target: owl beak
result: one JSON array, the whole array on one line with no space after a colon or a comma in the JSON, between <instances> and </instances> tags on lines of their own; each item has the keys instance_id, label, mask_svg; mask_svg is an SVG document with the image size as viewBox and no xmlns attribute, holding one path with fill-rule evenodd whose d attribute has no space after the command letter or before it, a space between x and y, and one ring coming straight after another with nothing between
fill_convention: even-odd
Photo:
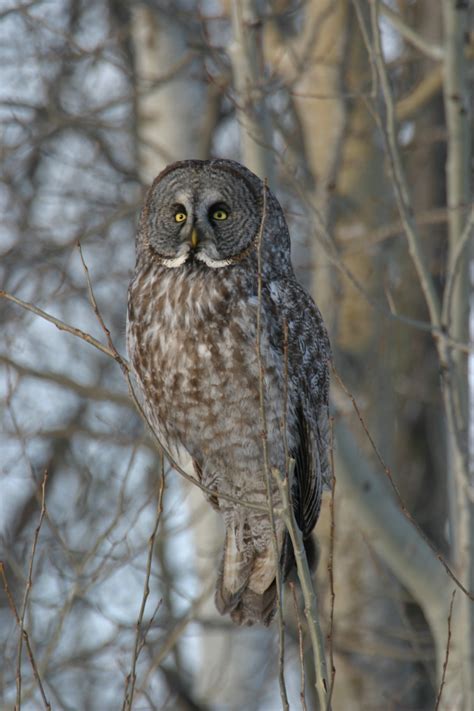
<instances>
[{"instance_id":1,"label":"owl beak","mask_svg":"<svg viewBox=\"0 0 474 711\"><path fill-rule=\"evenodd\" d=\"M192 248L196 248L199 242L198 235L196 228L195 227L192 229L191 238L191 244Z\"/></svg>"}]
</instances>

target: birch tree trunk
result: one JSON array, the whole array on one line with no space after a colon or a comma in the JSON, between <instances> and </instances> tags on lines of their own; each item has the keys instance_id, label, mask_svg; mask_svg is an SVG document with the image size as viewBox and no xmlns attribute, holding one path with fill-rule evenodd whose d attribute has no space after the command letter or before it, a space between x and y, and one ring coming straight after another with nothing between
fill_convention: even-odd
<instances>
[{"instance_id":1,"label":"birch tree trunk","mask_svg":"<svg viewBox=\"0 0 474 711\"><path fill-rule=\"evenodd\" d=\"M264 59L260 52L261 42L261 27L253 0L232 0L231 6L233 39L229 51L232 64L234 85L237 102L237 109L236 113L239 124L242 161L260 177L267 180L270 187L274 187L274 152L272 146L271 121L267 110L264 89Z\"/></svg>"},{"instance_id":2,"label":"birch tree trunk","mask_svg":"<svg viewBox=\"0 0 474 711\"><path fill-rule=\"evenodd\" d=\"M469 313L472 291L470 284L469 269L473 254L472 243L474 228L472 201L472 133L470 129L472 118L472 79L469 85L466 55L470 25L467 5L444 0L442 7L444 30L444 66L443 89L447 131L447 156L446 173L448 220L448 277L443 302L443 324L454 339L462 343L469 343ZM452 497L450 528L452 540L452 552L457 570L466 588L474 593L474 469L470 461L468 439L469 421L469 387L467 354L455 349L446 353L446 372L443 387L447 424L449 475L449 491ZM474 601L462 594L457 610L454 641L456 657L462 664L463 709L474 708ZM451 687L449 695L455 699L456 691Z\"/></svg>"},{"instance_id":3,"label":"birch tree trunk","mask_svg":"<svg viewBox=\"0 0 474 711\"><path fill-rule=\"evenodd\" d=\"M316 185L314 196L310 197L322 222L342 252L345 265L372 297L378 295L381 284L381 256L379 250L349 251L355 237L359 241L390 213L390 207L369 197L384 190L383 161L379 149L371 139L372 121L362 101L346 99L344 93L354 96L368 89L360 78L368 75L367 57L351 2L320 2L308 6L305 25L309 29L302 43L309 47L304 74L296 85L296 104L303 127L307 157ZM379 651L390 642L384 623L388 618L396 625L398 587L387 573L381 576L376 562L368 560L367 542L360 534L359 510L341 472L341 485L337 495L335 566L336 626L333 644L343 654L336 654L337 682L333 696L334 708L380 709L380 690L382 685L387 699L396 695L414 669L409 663L394 661ZM384 452L390 449L389 423L394 419L386 362L373 363L379 352L377 344L384 338L385 323L375 317L368 301L341 275L316 239L312 242L314 266L313 292L329 326L337 367L350 376L349 383L356 393L364 392L364 415ZM330 515L327 507L316 531L323 551L328 551L330 543ZM351 461L344 459L345 449L336 445L336 474L343 467L350 475ZM325 585L327 559L324 554L319 569L320 584ZM386 592L388 584L393 588L389 599ZM367 370L361 368L363 362L372 363ZM379 417L382 399L385 417ZM414 702L408 693L403 703Z\"/></svg>"}]
</instances>

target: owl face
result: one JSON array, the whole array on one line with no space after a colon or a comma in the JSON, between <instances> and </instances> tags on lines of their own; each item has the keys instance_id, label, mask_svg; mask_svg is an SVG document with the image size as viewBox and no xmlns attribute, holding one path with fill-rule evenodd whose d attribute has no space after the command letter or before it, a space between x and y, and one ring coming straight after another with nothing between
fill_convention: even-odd
<instances>
[{"instance_id":1,"label":"owl face","mask_svg":"<svg viewBox=\"0 0 474 711\"><path fill-rule=\"evenodd\" d=\"M263 199L261 183L250 173L248 177L230 161L185 161L172 165L160 174L153 184L144 207L140 228L149 247L157 259L167 268L176 268L188 262L199 261L212 268L221 268L239 261L251 250L257 239L260 227Z\"/></svg>"}]
</instances>

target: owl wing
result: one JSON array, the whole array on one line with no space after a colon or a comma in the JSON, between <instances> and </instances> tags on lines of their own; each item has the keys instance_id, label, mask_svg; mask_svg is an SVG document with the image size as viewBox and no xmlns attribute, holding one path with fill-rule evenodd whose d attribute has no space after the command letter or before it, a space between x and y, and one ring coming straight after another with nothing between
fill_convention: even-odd
<instances>
[{"instance_id":1,"label":"owl wing","mask_svg":"<svg viewBox=\"0 0 474 711\"><path fill-rule=\"evenodd\" d=\"M309 536L315 525L319 514L322 489L322 477L320 473L319 458L314 445L314 439L301 409L299 409L297 423L299 441L297 449L291 452L293 458L295 462L293 489L293 503L296 519L305 539Z\"/></svg>"},{"instance_id":2,"label":"owl wing","mask_svg":"<svg viewBox=\"0 0 474 711\"><path fill-rule=\"evenodd\" d=\"M323 484L330 481L329 458L329 417L328 413L330 344L321 314L310 296L293 278L273 284L269 288L280 317L286 322L288 331L288 389L296 416L295 448L291 453L295 463L293 489L293 502L296 519L305 539L309 536L316 523L320 509Z\"/></svg>"}]
</instances>

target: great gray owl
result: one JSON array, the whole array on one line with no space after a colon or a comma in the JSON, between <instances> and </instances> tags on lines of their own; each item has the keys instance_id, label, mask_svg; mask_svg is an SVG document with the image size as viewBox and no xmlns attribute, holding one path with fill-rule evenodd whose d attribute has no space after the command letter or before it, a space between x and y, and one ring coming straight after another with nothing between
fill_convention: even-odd
<instances>
[{"instance_id":1,"label":"great gray owl","mask_svg":"<svg viewBox=\"0 0 474 711\"><path fill-rule=\"evenodd\" d=\"M181 468L198 479L207 490L209 500L223 516L226 531L223 555L215 599L218 610L239 624L270 623L276 607L276 571L279 564L285 577L294 565L293 551L281 517L275 516L277 550L269 516L269 490L275 509L281 502L271 469L287 472L289 456L296 461L291 495L297 521L308 543L320 509L322 484L328 474L328 399L330 346L320 313L309 295L296 281L291 264L289 234L280 204L260 179L241 165L230 160L189 160L171 164L155 180L146 197L138 228L136 269L129 291L127 337L131 364L141 390L148 419L165 448Z\"/></svg>"}]
</instances>

